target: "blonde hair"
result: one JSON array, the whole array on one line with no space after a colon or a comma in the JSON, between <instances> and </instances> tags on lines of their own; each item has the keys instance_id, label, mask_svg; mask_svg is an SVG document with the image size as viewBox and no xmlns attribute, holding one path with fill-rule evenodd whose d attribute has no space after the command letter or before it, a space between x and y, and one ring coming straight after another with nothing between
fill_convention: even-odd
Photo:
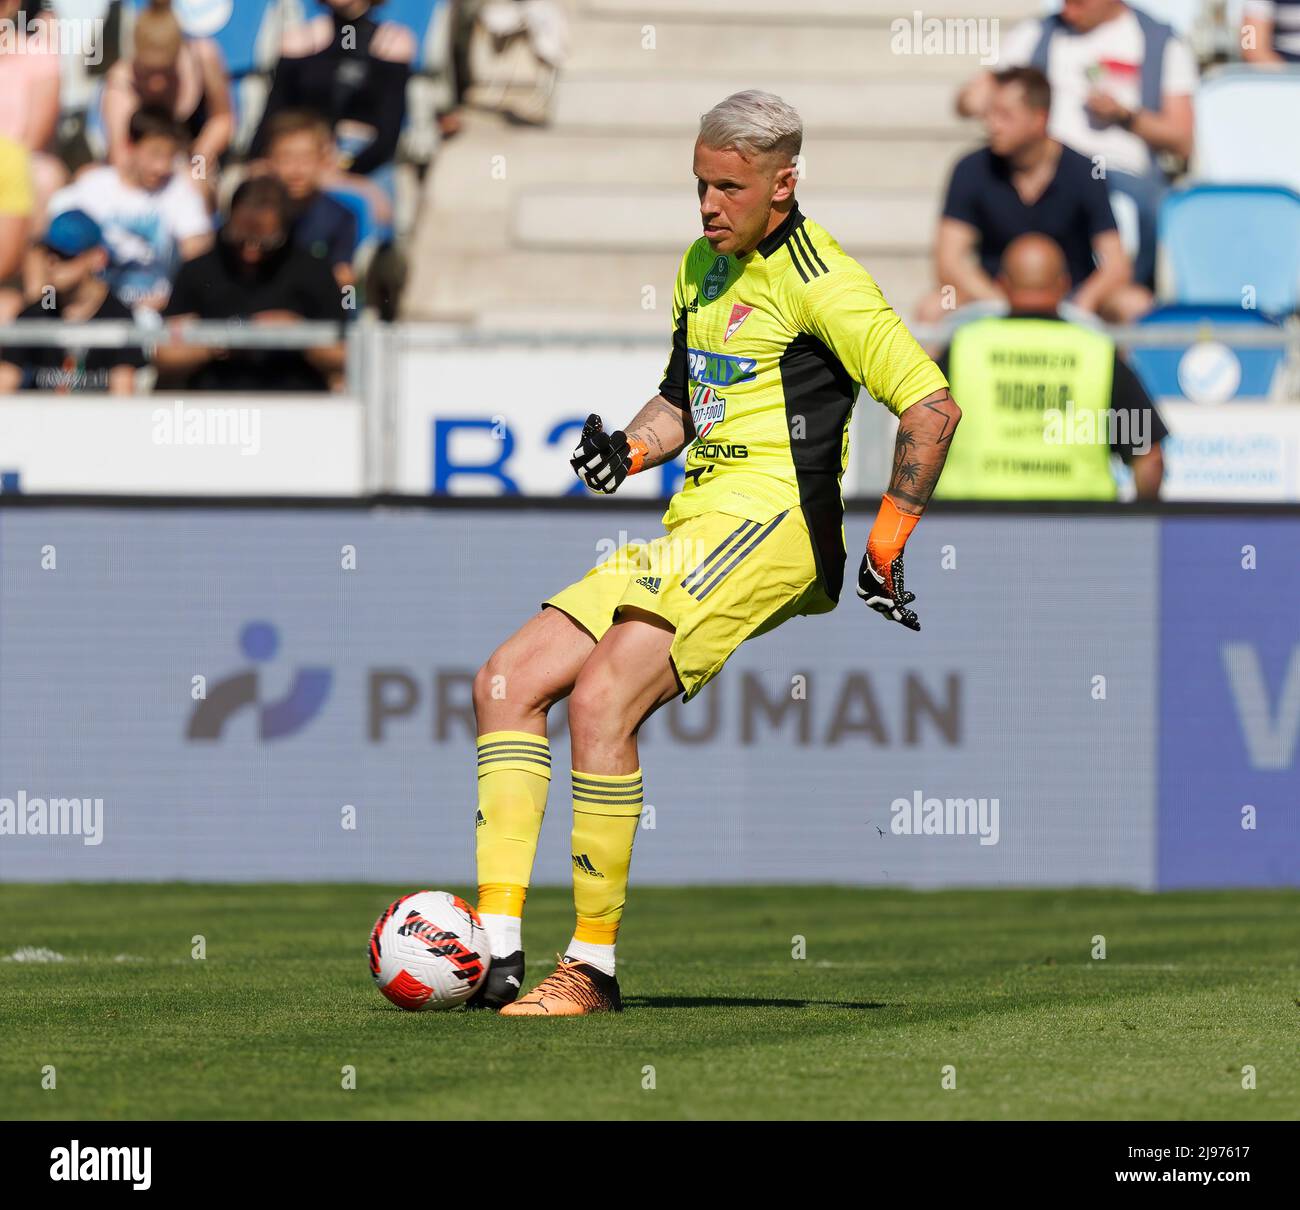
<instances>
[{"instance_id":1,"label":"blonde hair","mask_svg":"<svg viewBox=\"0 0 1300 1210\"><path fill-rule=\"evenodd\" d=\"M134 30L134 56L137 60L143 56L153 65L162 61L173 61L178 57L184 41L184 35L181 25L172 11L170 0L150 0L149 5L137 17Z\"/></svg>"},{"instance_id":2,"label":"blonde hair","mask_svg":"<svg viewBox=\"0 0 1300 1210\"><path fill-rule=\"evenodd\" d=\"M699 138L706 146L718 149L734 149L746 157L775 152L790 163L799 155L802 146L803 124L799 114L792 106L776 95L758 90L746 90L730 95L702 116L700 121Z\"/></svg>"}]
</instances>

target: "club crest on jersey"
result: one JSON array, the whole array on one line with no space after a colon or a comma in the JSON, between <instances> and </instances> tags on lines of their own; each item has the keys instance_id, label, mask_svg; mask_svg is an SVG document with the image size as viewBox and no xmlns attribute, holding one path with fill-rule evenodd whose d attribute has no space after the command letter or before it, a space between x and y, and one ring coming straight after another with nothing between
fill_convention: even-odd
<instances>
[{"instance_id":1,"label":"club crest on jersey","mask_svg":"<svg viewBox=\"0 0 1300 1210\"><path fill-rule=\"evenodd\" d=\"M701 288L701 294L706 301L713 301L724 291L730 271L730 265L729 258L725 255L718 255L704 277Z\"/></svg>"},{"instance_id":2,"label":"club crest on jersey","mask_svg":"<svg viewBox=\"0 0 1300 1210\"><path fill-rule=\"evenodd\" d=\"M688 373L691 379L710 385L724 387L753 379L758 359L729 356L688 347L687 352Z\"/></svg>"},{"instance_id":3,"label":"club crest on jersey","mask_svg":"<svg viewBox=\"0 0 1300 1210\"><path fill-rule=\"evenodd\" d=\"M703 440L717 424L724 420L726 401L710 386L698 383L691 397L691 411L697 439Z\"/></svg>"},{"instance_id":4,"label":"club crest on jersey","mask_svg":"<svg viewBox=\"0 0 1300 1210\"><path fill-rule=\"evenodd\" d=\"M731 313L723 339L724 343L731 338L751 313L754 308L735 303L732 308Z\"/></svg>"}]
</instances>

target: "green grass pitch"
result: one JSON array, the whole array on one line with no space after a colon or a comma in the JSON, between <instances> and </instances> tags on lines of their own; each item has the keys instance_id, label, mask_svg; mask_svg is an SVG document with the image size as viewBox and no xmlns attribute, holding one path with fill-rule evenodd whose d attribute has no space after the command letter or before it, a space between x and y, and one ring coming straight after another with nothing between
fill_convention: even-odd
<instances>
[{"instance_id":1,"label":"green grass pitch","mask_svg":"<svg viewBox=\"0 0 1300 1210\"><path fill-rule=\"evenodd\" d=\"M405 888L349 885L113 885L0 887L0 1062L0 1115L7 1119L288 1118L796 1118L957 1119L965 1118L1300 1119L1300 893L1273 891L1148 895L1116 890L919 892L816 887L659 889L633 886L619 952L624 1014L568 1020L512 1020L478 1012L403 1013L380 997L370 979L363 948L374 917ZM529 984L545 974L570 933L571 899L564 889L538 889L529 897ZM28 946L57 952L64 962L13 961ZM206 938L206 959L190 957L194 935ZM1091 958L1095 935L1105 937L1106 959ZM45 1066L54 1067L56 1088L41 1088ZM355 1089L343 1089L345 1066L355 1068ZM1242 1088L1246 1066L1254 1068L1256 1088ZM791 957L801 935L807 957ZM950 1065L957 1087L941 1086Z\"/></svg>"}]
</instances>

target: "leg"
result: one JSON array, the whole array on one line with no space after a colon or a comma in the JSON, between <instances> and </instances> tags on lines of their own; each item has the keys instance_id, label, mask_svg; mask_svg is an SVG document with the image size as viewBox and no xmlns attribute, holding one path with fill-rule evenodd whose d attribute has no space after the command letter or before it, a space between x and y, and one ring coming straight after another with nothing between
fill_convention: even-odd
<instances>
[{"instance_id":1,"label":"leg","mask_svg":"<svg viewBox=\"0 0 1300 1210\"><path fill-rule=\"evenodd\" d=\"M493 1008L512 999L523 979L521 919L546 804L550 773L549 745L545 734L548 708L569 693L596 640L559 609L544 609L494 652L475 678L474 695L478 737L478 801L475 826L478 875L478 909L488 932L494 962L477 1003Z\"/></svg>"},{"instance_id":2,"label":"leg","mask_svg":"<svg viewBox=\"0 0 1300 1210\"><path fill-rule=\"evenodd\" d=\"M577 1015L586 1012L616 1010L622 1005L614 975L617 935L625 899L632 850L644 798L635 737L640 726L655 710L683 692L669 654L676 633L669 622L650 612L626 606L583 664L570 700L570 728L572 736L574 817L572 844L576 929L559 970L529 995L501 1010L505 1015Z\"/></svg>"},{"instance_id":3,"label":"leg","mask_svg":"<svg viewBox=\"0 0 1300 1210\"><path fill-rule=\"evenodd\" d=\"M650 612L626 607L582 666L570 702L570 724L574 768L597 774L627 775L640 768L635 737L640 725L656 710L683 692L669 656L676 631L668 621Z\"/></svg>"},{"instance_id":4,"label":"leg","mask_svg":"<svg viewBox=\"0 0 1300 1210\"><path fill-rule=\"evenodd\" d=\"M527 622L489 657L475 678L473 694L478 733L514 729L544 736L548 709L571 692L581 669L596 645L594 638L562 610L547 607Z\"/></svg>"}]
</instances>

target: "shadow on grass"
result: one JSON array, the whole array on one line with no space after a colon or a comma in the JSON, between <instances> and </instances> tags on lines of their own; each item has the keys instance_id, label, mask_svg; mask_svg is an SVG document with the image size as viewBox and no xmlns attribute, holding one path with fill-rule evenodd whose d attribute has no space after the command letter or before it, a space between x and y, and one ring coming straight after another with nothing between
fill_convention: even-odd
<instances>
[{"instance_id":1,"label":"shadow on grass","mask_svg":"<svg viewBox=\"0 0 1300 1210\"><path fill-rule=\"evenodd\" d=\"M722 1007L785 1008L830 1007L863 1010L903 1006L877 1002L713 996L624 996L624 1006L638 1008L685 1008Z\"/></svg>"}]
</instances>

